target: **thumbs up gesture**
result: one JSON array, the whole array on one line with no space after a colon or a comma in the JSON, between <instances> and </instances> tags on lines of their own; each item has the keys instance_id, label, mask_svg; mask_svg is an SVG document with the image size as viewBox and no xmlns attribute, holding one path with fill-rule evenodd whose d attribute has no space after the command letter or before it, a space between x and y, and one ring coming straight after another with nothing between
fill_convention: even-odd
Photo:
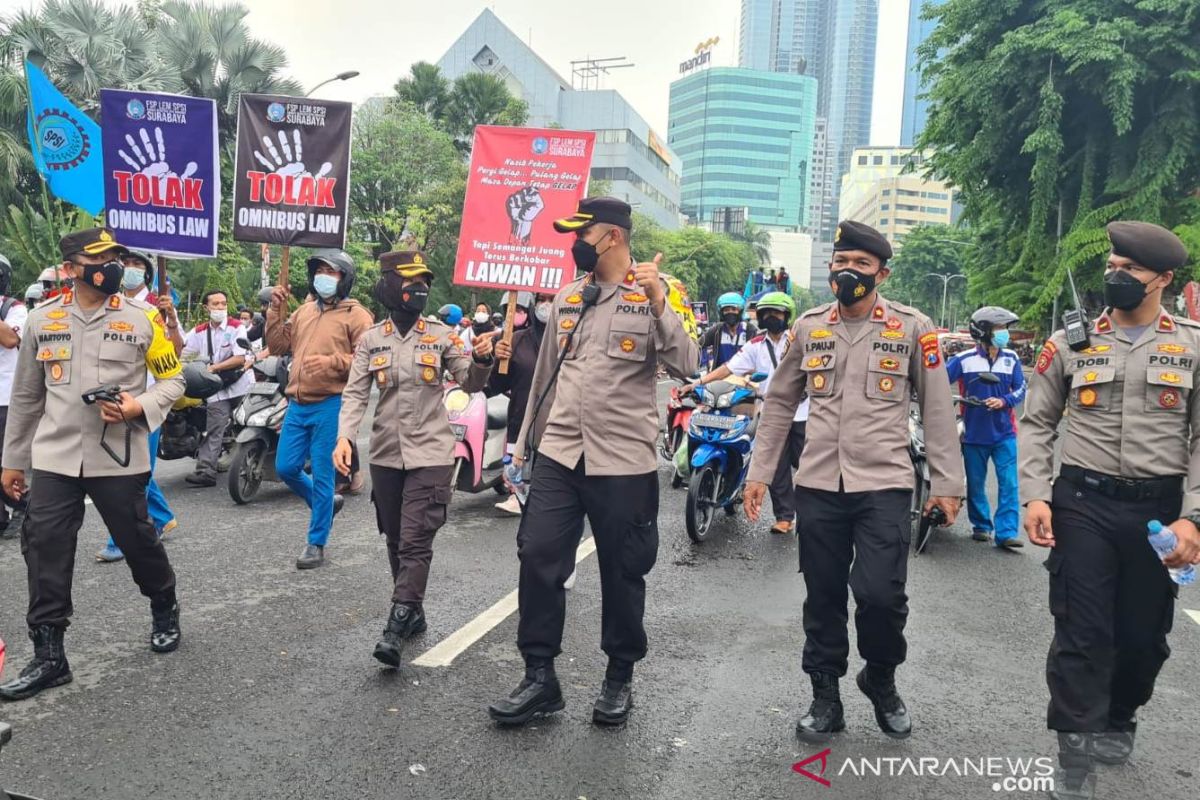
<instances>
[{"instance_id":1,"label":"thumbs up gesture","mask_svg":"<svg viewBox=\"0 0 1200 800\"><path fill-rule=\"evenodd\" d=\"M660 315L665 305L666 296L663 283L659 271L659 265L662 259L662 253L658 252L651 262L638 263L635 267L634 272L635 281L641 288L654 307L655 313Z\"/></svg>"}]
</instances>

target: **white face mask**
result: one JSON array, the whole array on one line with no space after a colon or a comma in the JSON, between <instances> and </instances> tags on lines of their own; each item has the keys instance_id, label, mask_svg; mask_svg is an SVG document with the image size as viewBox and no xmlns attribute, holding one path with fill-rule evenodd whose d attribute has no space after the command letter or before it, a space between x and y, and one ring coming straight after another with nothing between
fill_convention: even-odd
<instances>
[{"instance_id":1,"label":"white face mask","mask_svg":"<svg viewBox=\"0 0 1200 800\"><path fill-rule=\"evenodd\" d=\"M551 307L551 303L543 303L537 305L535 309L535 316L538 321L544 324L548 321L550 315Z\"/></svg>"},{"instance_id":2,"label":"white face mask","mask_svg":"<svg viewBox=\"0 0 1200 800\"><path fill-rule=\"evenodd\" d=\"M220 310L214 309L209 312L211 322L219 326L224 324L227 318L228 314L227 310L222 309Z\"/></svg>"},{"instance_id":3,"label":"white face mask","mask_svg":"<svg viewBox=\"0 0 1200 800\"><path fill-rule=\"evenodd\" d=\"M486 312L477 312L474 316L475 323L480 324L484 324L489 321L490 317Z\"/></svg>"}]
</instances>

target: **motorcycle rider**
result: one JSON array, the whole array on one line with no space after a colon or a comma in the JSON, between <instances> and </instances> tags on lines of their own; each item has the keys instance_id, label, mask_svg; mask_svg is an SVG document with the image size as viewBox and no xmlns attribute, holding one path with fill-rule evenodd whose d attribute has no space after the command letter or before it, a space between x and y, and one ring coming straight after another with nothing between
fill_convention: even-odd
<instances>
[{"instance_id":1,"label":"motorcycle rider","mask_svg":"<svg viewBox=\"0 0 1200 800\"><path fill-rule=\"evenodd\" d=\"M195 471L184 478L187 483L199 487L212 487L216 485L219 458L222 452L225 432L229 424L233 409L249 391L254 381L253 373L247 368L253 361L253 354L237 341L246 334L239 320L229 316L227 294L221 289L211 289L202 296L202 304L208 314L208 320L199 324L188 333L180 354L186 360L201 356L207 358L208 370L221 376L225 388L206 400L206 435L197 453Z\"/></svg>"},{"instance_id":2,"label":"motorcycle rider","mask_svg":"<svg viewBox=\"0 0 1200 800\"><path fill-rule=\"evenodd\" d=\"M973 313L968 327L977 347L955 355L947 361L947 374L951 384L958 383L958 394L984 400L984 406L963 405L962 413L964 428L962 447L967 483L968 514L972 527L972 540L986 541L993 536L995 547L1006 549L1021 548L1023 544L1018 538L1020 515L1017 466L1017 430L1015 410L1025 399L1026 384L1019 358L1015 352L1005 347L1009 342L1009 325L1019 320L1016 314L997 306L986 306ZM987 494L987 470L989 459L995 464L998 488L997 511L993 522ZM980 373L991 373L999 378L999 384L987 383L979 379Z\"/></svg>"},{"instance_id":3,"label":"motorcycle rider","mask_svg":"<svg viewBox=\"0 0 1200 800\"><path fill-rule=\"evenodd\" d=\"M744 344L757 335L758 331L752 323L743 321L746 306L744 298L736 292L728 292L721 295L717 302L720 324L712 326L703 336L700 345L702 350L710 355L709 365L713 369L720 367L732 357Z\"/></svg>"},{"instance_id":4,"label":"motorcycle rider","mask_svg":"<svg viewBox=\"0 0 1200 800\"><path fill-rule=\"evenodd\" d=\"M467 393L483 390L493 365L491 335L476 336L473 354L468 356L453 326L422 317L434 275L423 252L409 250L387 252L380 257L381 276L373 291L374 298L389 311L389 318L365 331L358 343L343 392L333 464L342 475L350 472L351 452L374 385L380 391L371 434L370 466L377 523L385 538L394 585L391 610L381 640L375 645L374 658L389 666L398 668L404 641L427 628L423 603L433 552L433 537L445 522L454 460L454 440L443 401L443 373L448 370Z\"/></svg>"},{"instance_id":5,"label":"motorcycle rider","mask_svg":"<svg viewBox=\"0 0 1200 800\"><path fill-rule=\"evenodd\" d=\"M342 497L335 494L335 470L330 455L336 445L338 421L342 398L357 343L374 322L370 312L349 295L355 279L355 265L349 254L337 249L316 249L306 263L310 298L285 321L289 289L275 286L267 316L266 341L269 351L278 356L293 354L286 395L290 398L276 456L276 473L311 509L307 544L296 562L297 570L321 567L334 513L341 507ZM304 472L305 461L311 461L311 477Z\"/></svg>"},{"instance_id":6,"label":"motorcycle rider","mask_svg":"<svg viewBox=\"0 0 1200 800\"><path fill-rule=\"evenodd\" d=\"M795 301L784 292L769 292L759 300L756 311L758 328L767 332L752 339L726 363L683 388L685 392L700 386L735 375L747 377L756 373L765 373L768 377L759 383L759 394L766 397L771 377L793 341L788 329L796 312ZM794 530L796 517L794 477L804 445L805 429L809 411L809 399L806 395L796 409L783 453L769 488L775 520L771 533L788 534Z\"/></svg>"}]
</instances>

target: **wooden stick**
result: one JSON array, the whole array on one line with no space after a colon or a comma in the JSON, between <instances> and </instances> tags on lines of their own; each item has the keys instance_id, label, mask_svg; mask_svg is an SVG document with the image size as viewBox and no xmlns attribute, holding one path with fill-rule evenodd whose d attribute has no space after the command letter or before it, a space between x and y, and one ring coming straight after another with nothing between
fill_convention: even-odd
<instances>
[{"instance_id":1,"label":"wooden stick","mask_svg":"<svg viewBox=\"0 0 1200 800\"><path fill-rule=\"evenodd\" d=\"M156 260L157 264L157 279L159 292L155 292L156 296L161 296L165 293L170 298L170 291L167 282L167 261L166 257L162 255L158 255Z\"/></svg>"},{"instance_id":2,"label":"wooden stick","mask_svg":"<svg viewBox=\"0 0 1200 800\"><path fill-rule=\"evenodd\" d=\"M502 341L511 345L514 329L514 323L518 293L517 291L509 291L503 331ZM501 359L498 368L499 373L507 376L509 367L509 359Z\"/></svg>"}]
</instances>

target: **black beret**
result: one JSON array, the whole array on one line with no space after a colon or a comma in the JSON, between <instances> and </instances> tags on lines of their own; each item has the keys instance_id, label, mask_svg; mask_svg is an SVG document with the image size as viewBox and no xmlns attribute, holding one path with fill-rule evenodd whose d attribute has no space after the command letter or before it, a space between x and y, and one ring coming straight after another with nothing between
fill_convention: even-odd
<instances>
[{"instance_id":1,"label":"black beret","mask_svg":"<svg viewBox=\"0 0 1200 800\"><path fill-rule=\"evenodd\" d=\"M613 197L592 197L583 199L579 202L577 212L571 216L554 221L554 228L561 233L573 232L585 229L596 223L608 223L628 230L632 229L631 207L628 203Z\"/></svg>"},{"instance_id":2,"label":"black beret","mask_svg":"<svg viewBox=\"0 0 1200 800\"><path fill-rule=\"evenodd\" d=\"M1132 221L1118 221L1107 224L1107 232L1113 254L1129 259L1141 266L1159 272L1177 269L1187 264L1190 258L1189 254L1181 240L1172 232L1156 224Z\"/></svg>"},{"instance_id":3,"label":"black beret","mask_svg":"<svg viewBox=\"0 0 1200 800\"><path fill-rule=\"evenodd\" d=\"M885 261L889 260L893 255L892 247L886 238L880 232L865 224L851 220L843 220L837 227L834 238L833 251L860 250L868 252Z\"/></svg>"},{"instance_id":4,"label":"black beret","mask_svg":"<svg viewBox=\"0 0 1200 800\"><path fill-rule=\"evenodd\" d=\"M64 260L68 260L73 256L79 254L95 255L112 250L120 251L116 256L126 252L126 248L118 243L111 231L103 228L96 227L70 233L60 239L60 250Z\"/></svg>"}]
</instances>

